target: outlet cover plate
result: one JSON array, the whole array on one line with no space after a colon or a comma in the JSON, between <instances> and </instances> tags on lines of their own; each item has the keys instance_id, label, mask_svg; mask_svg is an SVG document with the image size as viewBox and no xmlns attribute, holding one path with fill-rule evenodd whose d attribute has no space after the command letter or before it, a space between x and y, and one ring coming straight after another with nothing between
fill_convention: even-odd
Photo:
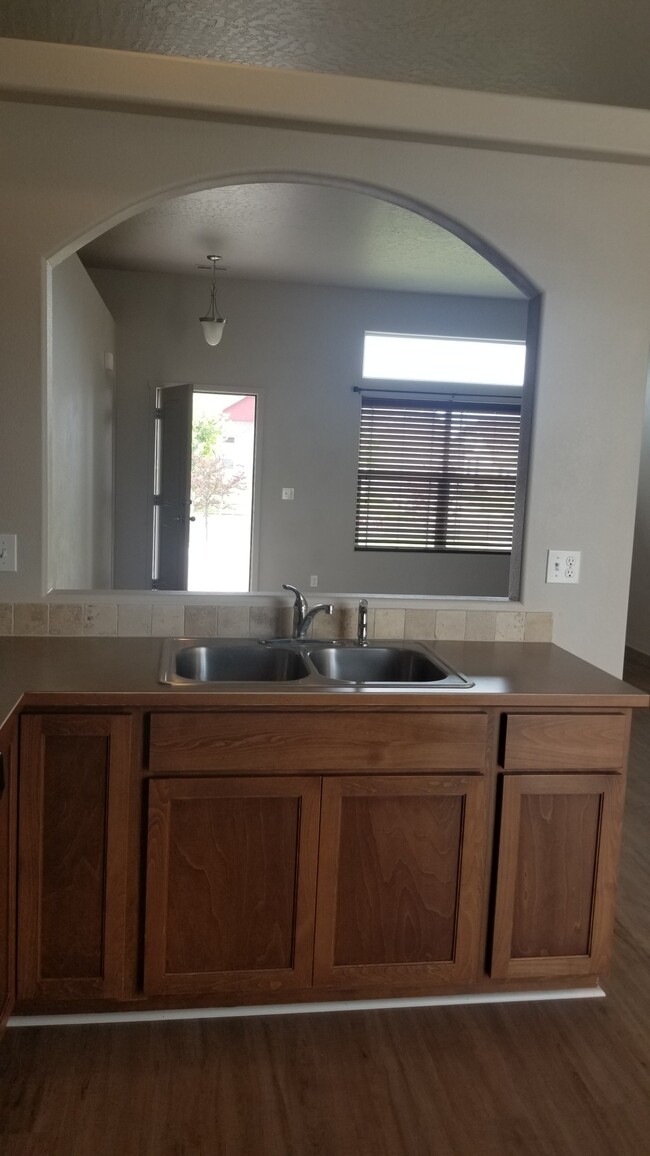
<instances>
[{"instance_id":1,"label":"outlet cover plate","mask_svg":"<svg viewBox=\"0 0 650 1156\"><path fill-rule=\"evenodd\" d=\"M562 583L575 584L579 583L581 552L574 550L549 550L547 560L546 583Z\"/></svg>"}]
</instances>

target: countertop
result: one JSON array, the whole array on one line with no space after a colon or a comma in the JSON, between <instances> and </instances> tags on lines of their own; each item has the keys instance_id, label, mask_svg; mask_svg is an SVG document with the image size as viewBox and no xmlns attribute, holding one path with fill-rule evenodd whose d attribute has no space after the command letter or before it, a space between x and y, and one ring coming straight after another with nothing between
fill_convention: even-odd
<instances>
[{"instance_id":1,"label":"countertop","mask_svg":"<svg viewBox=\"0 0 650 1156\"><path fill-rule=\"evenodd\" d=\"M227 688L171 687L157 681L163 638L98 638L0 637L0 729L10 722L16 709L28 707L205 706L220 707L250 705L264 708L285 706L348 709L392 707L423 709L438 705L478 707L499 705L517 707L647 708L650 696L550 643L495 643L438 641L427 644L442 660L474 681L474 687L458 689L375 689L303 687L298 682L255 689L233 685Z\"/></svg>"}]
</instances>

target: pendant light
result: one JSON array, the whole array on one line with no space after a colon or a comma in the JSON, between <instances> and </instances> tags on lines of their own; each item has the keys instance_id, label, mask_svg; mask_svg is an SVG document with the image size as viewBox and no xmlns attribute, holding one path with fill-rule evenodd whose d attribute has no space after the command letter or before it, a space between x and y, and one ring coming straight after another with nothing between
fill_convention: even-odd
<instances>
[{"instance_id":1,"label":"pendant light","mask_svg":"<svg viewBox=\"0 0 650 1156\"><path fill-rule=\"evenodd\" d=\"M217 263L223 259L218 255L207 255L207 260L212 263L212 281L210 303L207 314L199 319L202 326L205 339L210 346L217 346L221 340L226 320L220 316L216 301L216 271ZM211 266L199 266L199 268L208 268Z\"/></svg>"}]
</instances>

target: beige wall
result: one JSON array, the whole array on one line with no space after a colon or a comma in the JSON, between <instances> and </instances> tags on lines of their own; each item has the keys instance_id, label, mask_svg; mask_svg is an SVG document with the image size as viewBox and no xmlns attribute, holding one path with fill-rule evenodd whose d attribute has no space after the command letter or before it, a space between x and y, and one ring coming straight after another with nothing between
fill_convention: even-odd
<instances>
[{"instance_id":1,"label":"beige wall","mask_svg":"<svg viewBox=\"0 0 650 1156\"><path fill-rule=\"evenodd\" d=\"M91 269L91 276L116 320L118 349L117 400L115 586L126 590L150 587L151 560L152 390L158 384L183 381L233 392L255 392L261 399L261 434L257 482L260 518L258 590L277 591L286 580L308 589L311 573L319 576L319 589L330 592L483 596L508 596L509 557L497 555L386 555L353 550L360 400L351 387L360 382L363 335L367 329L526 340L526 301L383 292L233 280L222 283L218 304L228 319L224 338L217 351L206 345L197 320L206 308L209 285L207 279ZM293 503L281 501L282 486L296 489Z\"/></svg>"},{"instance_id":2,"label":"beige wall","mask_svg":"<svg viewBox=\"0 0 650 1156\"><path fill-rule=\"evenodd\" d=\"M501 251L546 294L524 556L523 606L554 612L556 642L614 672L620 672L623 652L650 318L650 170L640 164L525 153L525 127L538 124L536 101L513 104L520 151L474 148L455 141L452 147L418 139L382 139L357 133L320 132L148 114L5 103L0 111L3 178L0 195L4 258L0 270L0 314L4 329L0 365L3 410L11 419L0 435L0 518L9 518L19 537L20 574L1 576L0 599L36 598L44 591L43 472L37 467L25 477L23 461L40 463L43 447L41 411L45 355L43 311L44 261L68 252L106 226L159 196L256 175L320 175L379 188L432 207L467 225ZM582 549L580 586L544 586L545 556L549 547ZM390 85L372 87L375 112L395 106ZM647 124L635 113L627 121L630 142L637 141ZM598 137L597 113L589 126L594 140ZM501 101L501 123L507 122L508 102ZM229 74L214 66L225 89Z\"/></svg>"},{"instance_id":3,"label":"beige wall","mask_svg":"<svg viewBox=\"0 0 650 1156\"><path fill-rule=\"evenodd\" d=\"M105 353L115 353L115 328L113 319L78 258L73 256L52 271L52 319L51 374L47 399L48 421L48 584L55 588L99 588L112 584L113 449L113 374L106 370Z\"/></svg>"}]
</instances>

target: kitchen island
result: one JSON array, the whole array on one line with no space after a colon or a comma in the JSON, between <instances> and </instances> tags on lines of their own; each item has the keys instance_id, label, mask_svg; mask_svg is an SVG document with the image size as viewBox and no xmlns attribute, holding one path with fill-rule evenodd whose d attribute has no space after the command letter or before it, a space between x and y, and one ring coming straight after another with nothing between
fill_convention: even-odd
<instances>
[{"instance_id":1,"label":"kitchen island","mask_svg":"<svg viewBox=\"0 0 650 1156\"><path fill-rule=\"evenodd\" d=\"M631 712L649 705L648 696L550 644L435 642L431 652L473 680L473 686L442 690L301 687L300 681L272 686L172 687L158 683L161 639L0 639L0 745L3 750L1 927L4 939L0 970L5 1010L32 1014L303 1003L595 987L609 968Z\"/></svg>"}]
</instances>

